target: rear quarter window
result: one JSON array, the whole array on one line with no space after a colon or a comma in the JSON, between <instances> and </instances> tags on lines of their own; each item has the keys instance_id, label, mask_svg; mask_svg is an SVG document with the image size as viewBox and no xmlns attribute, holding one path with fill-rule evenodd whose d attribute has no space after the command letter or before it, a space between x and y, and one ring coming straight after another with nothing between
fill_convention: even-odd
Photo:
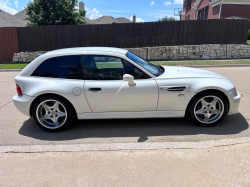
<instances>
[{"instance_id":1,"label":"rear quarter window","mask_svg":"<svg viewBox=\"0 0 250 187\"><path fill-rule=\"evenodd\" d=\"M44 77L56 78L71 79L83 79L83 75L81 61L81 56L64 56L62 57L57 57L51 58L46 60L38 66L36 70L33 72L31 76Z\"/></svg>"}]
</instances>

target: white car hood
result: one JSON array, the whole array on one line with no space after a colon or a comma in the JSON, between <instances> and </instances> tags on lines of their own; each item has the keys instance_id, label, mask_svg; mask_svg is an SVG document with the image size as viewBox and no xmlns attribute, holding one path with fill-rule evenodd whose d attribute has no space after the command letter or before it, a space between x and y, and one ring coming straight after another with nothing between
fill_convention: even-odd
<instances>
[{"instance_id":1,"label":"white car hood","mask_svg":"<svg viewBox=\"0 0 250 187\"><path fill-rule=\"evenodd\" d=\"M154 78L157 79L163 79L170 78L168 79L175 78L213 78L224 79L228 79L226 77L216 73L209 71L196 68L183 67L175 66L162 66L165 70L163 74L161 76Z\"/></svg>"}]
</instances>

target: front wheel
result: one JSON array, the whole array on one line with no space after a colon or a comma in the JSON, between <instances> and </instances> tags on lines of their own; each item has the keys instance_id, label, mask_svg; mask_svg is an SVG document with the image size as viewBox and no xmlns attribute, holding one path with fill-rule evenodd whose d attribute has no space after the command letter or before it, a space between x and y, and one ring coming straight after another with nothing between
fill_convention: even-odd
<instances>
[{"instance_id":1,"label":"front wheel","mask_svg":"<svg viewBox=\"0 0 250 187\"><path fill-rule=\"evenodd\" d=\"M221 122L227 115L229 110L229 107L227 99L223 94L215 92L206 92L198 95L192 100L187 112L187 113L195 123L201 126L207 127L214 126Z\"/></svg>"},{"instance_id":2,"label":"front wheel","mask_svg":"<svg viewBox=\"0 0 250 187\"><path fill-rule=\"evenodd\" d=\"M73 123L74 119L74 110L73 110L71 105L65 100L57 96L44 96L46 97L39 98L35 103L32 109L32 115L37 125L41 128L47 131L54 132L60 131L65 129L69 127Z\"/></svg>"}]
</instances>

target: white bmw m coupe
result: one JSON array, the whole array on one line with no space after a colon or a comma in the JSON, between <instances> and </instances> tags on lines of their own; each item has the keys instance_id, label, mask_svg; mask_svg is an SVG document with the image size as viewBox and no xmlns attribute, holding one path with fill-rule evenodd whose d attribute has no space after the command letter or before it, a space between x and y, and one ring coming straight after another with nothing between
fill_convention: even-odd
<instances>
[{"instance_id":1,"label":"white bmw m coupe","mask_svg":"<svg viewBox=\"0 0 250 187\"><path fill-rule=\"evenodd\" d=\"M230 79L213 72L194 68L181 67L161 66L154 65L144 60L127 50L117 48L97 47L88 47L86 48L76 48L62 49L49 52L37 58L33 61L15 78L17 93L12 99L17 109L25 115L33 117L37 125L45 130L54 132L66 129L72 125L75 119L100 119L123 118L170 118L187 117L197 124L206 127L215 125L221 122L227 115L237 114L241 96Z\"/></svg>"}]
</instances>

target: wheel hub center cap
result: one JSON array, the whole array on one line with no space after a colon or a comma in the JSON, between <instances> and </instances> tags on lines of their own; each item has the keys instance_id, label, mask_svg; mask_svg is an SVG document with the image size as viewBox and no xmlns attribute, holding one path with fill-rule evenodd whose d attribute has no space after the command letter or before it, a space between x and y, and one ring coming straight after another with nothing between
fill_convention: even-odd
<instances>
[{"instance_id":1,"label":"wheel hub center cap","mask_svg":"<svg viewBox=\"0 0 250 187\"><path fill-rule=\"evenodd\" d=\"M52 116L53 115L54 115L58 114L54 111L51 111Z\"/></svg>"}]
</instances>

